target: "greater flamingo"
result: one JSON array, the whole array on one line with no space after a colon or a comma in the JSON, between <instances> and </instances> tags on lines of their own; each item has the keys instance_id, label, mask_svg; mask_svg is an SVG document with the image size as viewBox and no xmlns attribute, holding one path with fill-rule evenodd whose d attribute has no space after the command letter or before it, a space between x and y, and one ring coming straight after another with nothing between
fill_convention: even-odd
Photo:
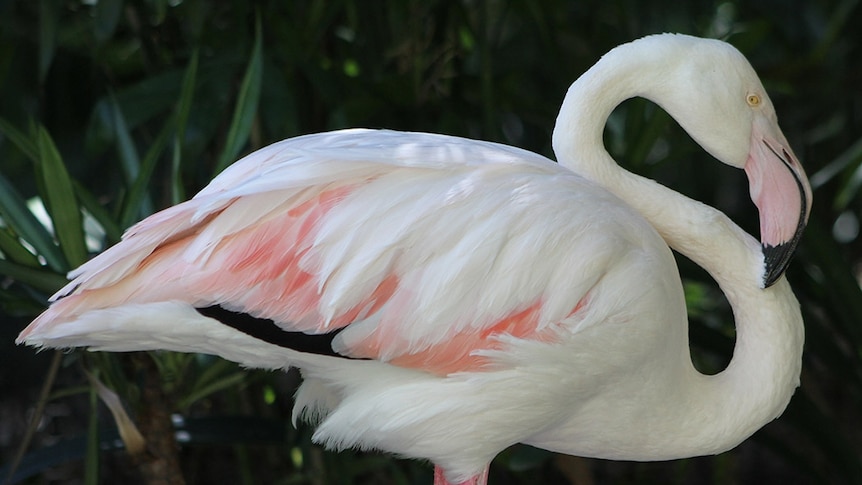
<instances>
[{"instance_id":1,"label":"greater flamingo","mask_svg":"<svg viewBox=\"0 0 862 485\"><path fill-rule=\"evenodd\" d=\"M257 151L232 165L189 201L156 213L128 230L122 241L69 274L72 281L54 296L52 305L17 338L31 346L117 351L164 349L215 354L253 368L300 368L305 380L296 396L294 418L316 422L315 441L335 449L370 447L435 463L435 483L486 483L490 460L505 447L521 442L568 454L626 460L661 460L725 452L783 412L799 381L804 331L799 306L783 273L808 218L812 194L806 176L778 126L774 109L755 72L738 51L721 41L665 34L646 37L612 50L568 89L552 136L559 164L535 154L503 145L442 135L369 130L347 130L291 138ZM706 150L723 163L745 170L761 220L760 245L719 211L617 167L602 145L603 127L614 106L636 95L660 104ZM729 366L718 375L704 376L691 365L682 285L670 247L707 269L733 306L738 340ZM310 334L326 343L321 350L305 345Z\"/></svg>"}]
</instances>

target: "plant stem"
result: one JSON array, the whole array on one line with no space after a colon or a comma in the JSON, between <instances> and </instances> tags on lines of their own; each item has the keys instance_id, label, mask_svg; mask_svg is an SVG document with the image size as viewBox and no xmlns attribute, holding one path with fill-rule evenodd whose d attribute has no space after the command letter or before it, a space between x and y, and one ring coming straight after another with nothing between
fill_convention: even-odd
<instances>
[{"instance_id":1,"label":"plant stem","mask_svg":"<svg viewBox=\"0 0 862 485\"><path fill-rule=\"evenodd\" d=\"M175 438L174 428L171 421L169 399L162 386L161 376L155 363L150 355L142 352L130 354L130 363L134 373L140 377L142 383L141 394L141 403L136 420L140 431L147 443L142 452L131 455L131 459L147 485L185 485L178 457L178 445Z\"/></svg>"}]
</instances>

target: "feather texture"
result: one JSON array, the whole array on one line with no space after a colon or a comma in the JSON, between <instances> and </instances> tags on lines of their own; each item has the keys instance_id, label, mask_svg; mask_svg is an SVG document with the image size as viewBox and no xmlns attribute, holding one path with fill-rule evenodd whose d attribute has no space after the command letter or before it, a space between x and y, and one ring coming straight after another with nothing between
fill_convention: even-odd
<instances>
[{"instance_id":1,"label":"feather texture","mask_svg":"<svg viewBox=\"0 0 862 485\"><path fill-rule=\"evenodd\" d=\"M613 255L661 242L648 225L620 224L634 215L615 198L547 159L498 145L442 136L354 130L303 137L278 145L277 155L267 148L239 162L222 176L232 178L229 188L219 189L221 177L193 199L149 218L129 230L122 242L75 271L71 284L57 295L74 292L56 302L39 321L69 319L101 308L179 300L195 308L216 305L274 321L285 330L318 333L349 326L335 341L335 350L347 356L377 359L445 374L484 364L475 351L500 347L496 337L502 334L553 342L564 320L580 320L574 308L584 306L586 295L612 264ZM321 160L332 162L324 177L315 175L316 185L291 186L295 180L316 170ZM339 160L345 146L357 147L364 157ZM272 186L273 172L278 172L288 187ZM408 153L430 153L419 165ZM613 240L592 238L594 232L616 235ZM608 207L615 205L622 217L613 217ZM392 162L402 152L403 164ZM448 155L444 163L436 153Z\"/></svg>"}]
</instances>

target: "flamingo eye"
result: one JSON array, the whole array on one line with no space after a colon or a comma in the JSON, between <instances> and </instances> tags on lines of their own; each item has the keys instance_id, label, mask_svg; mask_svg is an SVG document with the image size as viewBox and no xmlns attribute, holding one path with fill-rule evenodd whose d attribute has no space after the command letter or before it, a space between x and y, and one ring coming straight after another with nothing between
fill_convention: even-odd
<instances>
[{"instance_id":1,"label":"flamingo eye","mask_svg":"<svg viewBox=\"0 0 862 485\"><path fill-rule=\"evenodd\" d=\"M746 99L747 102L750 107L755 108L753 107L758 107L761 103L761 97L756 94L749 94Z\"/></svg>"}]
</instances>

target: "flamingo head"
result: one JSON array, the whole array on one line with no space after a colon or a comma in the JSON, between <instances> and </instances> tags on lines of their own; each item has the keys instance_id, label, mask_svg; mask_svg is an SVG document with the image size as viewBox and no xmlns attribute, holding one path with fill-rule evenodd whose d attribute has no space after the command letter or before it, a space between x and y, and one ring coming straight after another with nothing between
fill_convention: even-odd
<instances>
[{"instance_id":1,"label":"flamingo head","mask_svg":"<svg viewBox=\"0 0 862 485\"><path fill-rule=\"evenodd\" d=\"M812 199L812 191L805 172L779 127L774 107L754 70L742 54L725 42L696 38L694 42L680 42L683 47L670 57L665 75L679 82L665 82L661 104L669 113L682 113L677 118L681 126L709 153L724 163L744 170L748 178L751 199L758 208L760 219L760 240L764 257L763 287L770 287L783 275L808 220Z\"/></svg>"}]
</instances>

